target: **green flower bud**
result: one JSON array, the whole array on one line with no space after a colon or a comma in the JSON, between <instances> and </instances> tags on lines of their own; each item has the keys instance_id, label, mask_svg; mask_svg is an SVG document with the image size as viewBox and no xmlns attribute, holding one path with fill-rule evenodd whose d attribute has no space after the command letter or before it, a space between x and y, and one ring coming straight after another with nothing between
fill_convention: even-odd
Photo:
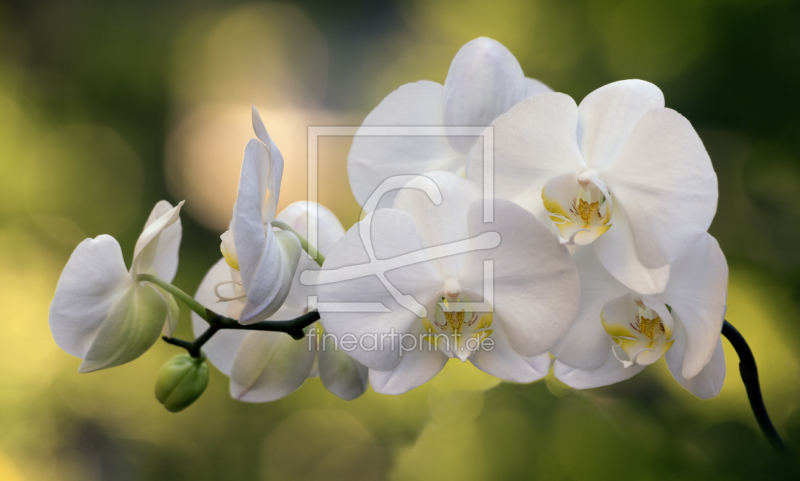
<instances>
[{"instance_id":1,"label":"green flower bud","mask_svg":"<svg viewBox=\"0 0 800 481\"><path fill-rule=\"evenodd\" d=\"M200 358L194 358L185 353L174 356L163 365L158 376L155 389L156 398L171 412L179 412L186 408L201 396L209 383L209 369L204 356Z\"/></svg>"}]
</instances>

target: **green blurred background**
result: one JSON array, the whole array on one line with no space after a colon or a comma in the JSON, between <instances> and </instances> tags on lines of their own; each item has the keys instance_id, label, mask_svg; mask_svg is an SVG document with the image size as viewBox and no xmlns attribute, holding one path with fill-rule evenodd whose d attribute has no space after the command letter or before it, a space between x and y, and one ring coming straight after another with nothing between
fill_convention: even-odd
<instances>
[{"instance_id":1,"label":"green blurred background","mask_svg":"<svg viewBox=\"0 0 800 481\"><path fill-rule=\"evenodd\" d=\"M252 136L248 108L254 102L287 159L281 205L305 198L306 126L311 125L357 125L383 97L403 83L423 79L443 82L452 57L464 42L485 35L504 43L518 58L526 73L579 100L597 87L618 79L639 78L657 83L665 93L668 105L690 118L709 150L720 181L719 211L711 228L731 264L728 319L742 331L756 353L767 406L779 431L795 449L800 447L800 32L800 4L778 0L563 1L466 0L377 2L312 0L283 3L52 0L43 2L0 2L0 352L0 480L92 480L499 479L758 479L792 477L790 462L775 457L755 426L738 373L736 356L725 341L728 376L719 397L701 402L673 381L662 361L628 382L577 393L549 380L525 385L498 382L463 365L450 365L434 382L399 397L372 393L347 403L327 392L316 379L280 402L253 406L229 399L227 379L213 369L210 387L198 403L180 414L169 414L153 397L157 368L177 350L161 342L135 363L83 376L77 373L78 360L59 350L51 338L46 315L59 274L74 247L84 238L108 233L120 240L127 259L151 207L159 200L186 201L178 286L193 293L206 270L220 257L218 236L229 221L244 144ZM349 139L324 139L320 146L320 199L349 226L359 218L345 175ZM190 338L187 311L177 335Z\"/></svg>"}]
</instances>

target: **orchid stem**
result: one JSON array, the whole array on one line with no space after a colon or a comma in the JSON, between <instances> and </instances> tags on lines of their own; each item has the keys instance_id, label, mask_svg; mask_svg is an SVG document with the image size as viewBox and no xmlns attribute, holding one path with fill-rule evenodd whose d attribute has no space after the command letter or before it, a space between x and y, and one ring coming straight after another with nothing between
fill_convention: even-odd
<instances>
[{"instance_id":1,"label":"orchid stem","mask_svg":"<svg viewBox=\"0 0 800 481\"><path fill-rule=\"evenodd\" d=\"M188 294L170 283L163 280L156 276L149 274L140 274L136 277L138 282L149 282L158 286L165 290L182 302L206 321L210 323L207 310L204 306L194 299Z\"/></svg>"},{"instance_id":2,"label":"orchid stem","mask_svg":"<svg viewBox=\"0 0 800 481\"><path fill-rule=\"evenodd\" d=\"M315 260L320 267L324 264L325 258L314 246L309 244L308 240L287 224L281 221L274 220L271 223L273 227L277 227L281 229L292 233L300 240L302 248Z\"/></svg>"},{"instance_id":3,"label":"orchid stem","mask_svg":"<svg viewBox=\"0 0 800 481\"><path fill-rule=\"evenodd\" d=\"M181 347L187 350L192 357L199 358L203 356L201 349L219 330L227 329L238 330L248 330L286 333L296 340L302 339L305 335L304 329L318 320L320 316L318 310L313 310L294 319L281 321L264 321L246 325L242 325L236 320L219 314L205 307L182 290L158 277L150 274L140 274L136 277L138 282L149 282L158 286L171 294L186 305L211 325L193 342L166 336L162 337L165 342Z\"/></svg>"},{"instance_id":4,"label":"orchid stem","mask_svg":"<svg viewBox=\"0 0 800 481\"><path fill-rule=\"evenodd\" d=\"M755 359L751 350L741 333L725 319L722 330L722 335L726 337L735 350L740 360L739 367L740 374L746 390L749 401L759 427L774 449L780 453L787 453L786 448L768 414L763 399L760 387Z\"/></svg>"},{"instance_id":5,"label":"orchid stem","mask_svg":"<svg viewBox=\"0 0 800 481\"><path fill-rule=\"evenodd\" d=\"M294 319L282 321L265 321L244 325L233 319L218 314L206 308L207 319L211 326L192 342L166 336L162 337L165 342L184 348L192 357L199 358L203 355L201 348L206 343L219 331L224 329L261 331L286 333L296 340L302 339L305 335L304 329L318 320L320 316L318 311L313 310Z\"/></svg>"}]
</instances>

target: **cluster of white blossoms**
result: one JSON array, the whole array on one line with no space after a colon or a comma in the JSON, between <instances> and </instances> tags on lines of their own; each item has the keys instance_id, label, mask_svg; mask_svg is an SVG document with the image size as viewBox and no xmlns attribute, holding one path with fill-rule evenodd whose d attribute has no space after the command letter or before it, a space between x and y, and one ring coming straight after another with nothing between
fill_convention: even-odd
<instances>
[{"instance_id":1,"label":"cluster of white blossoms","mask_svg":"<svg viewBox=\"0 0 800 481\"><path fill-rule=\"evenodd\" d=\"M700 398L714 397L720 391L726 368L720 338L726 307L728 267L717 242L707 232L717 207L717 179L707 152L688 120L664 105L663 93L653 84L639 80L618 81L591 92L581 103L525 76L514 56L498 42L481 37L466 44L453 59L444 85L425 81L405 85L388 95L366 118L362 128L408 126L413 135L376 136L356 133L347 162L352 193L364 209L362 220L347 231L325 206L300 201L277 213L284 159L254 108L252 113L255 136L246 147L230 229L221 236L222 257L207 273L193 299L181 299L169 284L176 271L180 233L179 208L162 201L156 206L136 246L131 270L126 271L118 243L108 235L85 240L74 252L61 276L49 316L54 339L67 352L82 358L81 371L97 370L131 361L176 327L178 298L194 309L193 328L204 353L176 360L159 379L167 379L156 393L169 409L180 410L198 396L179 393L205 389L207 371L198 370L206 358L230 379L230 395L245 402L264 402L283 398L317 375L328 390L343 399L355 399L371 385L376 392L399 395L434 378L453 357L506 381L528 383L542 378L553 368L556 378L577 389L591 388L627 380L664 356L676 381ZM270 323L294 320L317 310L320 321L305 326L306 339L268 328ZM482 136L421 135L417 127L464 127L486 128ZM219 328L203 308L237 322L237 328ZM181 375L202 387L188 389ZM309 228L318 245L308 246Z\"/></svg>"}]
</instances>

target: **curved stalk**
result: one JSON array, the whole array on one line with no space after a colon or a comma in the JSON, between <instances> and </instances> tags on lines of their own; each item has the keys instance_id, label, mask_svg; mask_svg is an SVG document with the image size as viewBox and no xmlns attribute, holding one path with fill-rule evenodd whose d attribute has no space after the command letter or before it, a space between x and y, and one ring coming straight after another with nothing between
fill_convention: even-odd
<instances>
[{"instance_id":1,"label":"curved stalk","mask_svg":"<svg viewBox=\"0 0 800 481\"><path fill-rule=\"evenodd\" d=\"M219 315L207 309L208 318L210 327L192 342L165 336L161 338L166 342L186 349L192 357L198 358L203 355L201 349L218 331L226 329L241 330L249 330L286 333L297 340L302 339L305 335L304 329L320 319L319 311L313 310L294 319L282 321L264 321L247 325L243 325L233 319Z\"/></svg>"},{"instance_id":2,"label":"curved stalk","mask_svg":"<svg viewBox=\"0 0 800 481\"><path fill-rule=\"evenodd\" d=\"M275 220L271 222L272 226L280 228L282 230L288 231L292 233L300 240L302 248L315 260L320 267L321 267L325 260L325 258L314 246L309 244L308 240L287 224L281 221Z\"/></svg>"},{"instance_id":3,"label":"curved stalk","mask_svg":"<svg viewBox=\"0 0 800 481\"><path fill-rule=\"evenodd\" d=\"M136 277L138 282L149 282L160 287L174 296L174 297L182 302L205 320L210 323L207 309L188 294L170 283L156 276L149 274L140 274Z\"/></svg>"},{"instance_id":4,"label":"curved stalk","mask_svg":"<svg viewBox=\"0 0 800 481\"><path fill-rule=\"evenodd\" d=\"M294 319L281 321L264 321L246 325L242 325L236 320L220 315L205 307L182 290L158 277L150 274L141 274L137 276L137 282L150 282L160 287L182 302L210 324L209 328L193 342L166 336L162 337L165 342L184 348L195 358L202 357L201 348L217 331L225 329L266 331L271 332L282 332L288 334L297 340L301 339L305 336L304 329L318 320L320 316L318 311L313 310Z\"/></svg>"},{"instance_id":5,"label":"curved stalk","mask_svg":"<svg viewBox=\"0 0 800 481\"><path fill-rule=\"evenodd\" d=\"M776 451L782 453L787 453L785 446L767 413L760 388L756 363L752 352L744 337L725 319L722 330L722 335L726 337L735 350L740 360L739 369L753 413L762 432Z\"/></svg>"}]
</instances>

